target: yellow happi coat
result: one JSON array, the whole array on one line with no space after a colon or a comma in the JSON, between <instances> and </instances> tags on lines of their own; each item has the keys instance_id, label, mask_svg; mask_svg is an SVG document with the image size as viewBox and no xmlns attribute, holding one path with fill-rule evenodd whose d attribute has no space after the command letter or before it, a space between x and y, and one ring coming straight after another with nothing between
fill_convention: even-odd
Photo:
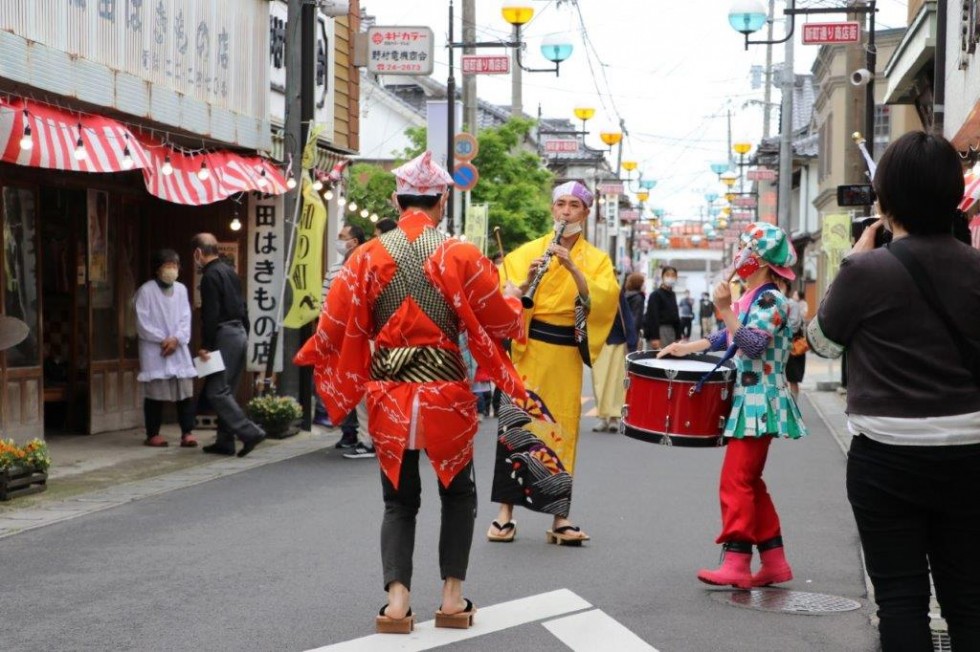
<instances>
[{"instance_id":1,"label":"yellow happi coat","mask_svg":"<svg viewBox=\"0 0 980 652\"><path fill-rule=\"evenodd\" d=\"M525 407L531 414L556 424L548 433L537 433L558 456L570 474L574 469L582 401L583 361L577 347L552 344L529 338L525 343L512 342L511 356L515 366L526 387L531 403ZM570 249L570 257L588 281L592 307L586 323L591 363L598 358L616 317L620 289L611 261L604 252L580 237ZM562 266L556 256L552 258L534 297L535 304L532 310L525 310L526 326L532 319L556 326L575 327L575 300L579 293L571 273ZM555 234L550 233L518 248L504 258L502 281L509 280L518 285L525 281L531 262L544 255Z\"/></svg>"}]
</instances>

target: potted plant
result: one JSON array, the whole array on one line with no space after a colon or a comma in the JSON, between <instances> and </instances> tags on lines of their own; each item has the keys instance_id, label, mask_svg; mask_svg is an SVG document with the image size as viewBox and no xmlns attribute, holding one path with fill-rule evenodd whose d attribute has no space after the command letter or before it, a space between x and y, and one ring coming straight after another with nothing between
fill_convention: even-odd
<instances>
[{"instance_id":1,"label":"potted plant","mask_svg":"<svg viewBox=\"0 0 980 652\"><path fill-rule=\"evenodd\" d=\"M247 405L249 416L266 431L268 437L280 439L294 434L298 431L292 429L293 423L302 416L302 407L293 397L268 394L253 398Z\"/></svg>"},{"instance_id":2,"label":"potted plant","mask_svg":"<svg viewBox=\"0 0 980 652\"><path fill-rule=\"evenodd\" d=\"M46 489L47 472L51 462L47 446L43 440L33 439L21 447L10 439L0 440L0 501L6 501L18 496L41 492Z\"/></svg>"}]
</instances>

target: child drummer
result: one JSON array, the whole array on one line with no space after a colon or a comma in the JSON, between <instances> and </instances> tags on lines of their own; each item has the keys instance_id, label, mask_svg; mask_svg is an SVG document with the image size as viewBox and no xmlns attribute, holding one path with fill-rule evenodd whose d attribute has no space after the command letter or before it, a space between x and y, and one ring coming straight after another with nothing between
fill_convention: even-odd
<instances>
[{"instance_id":1,"label":"child drummer","mask_svg":"<svg viewBox=\"0 0 980 652\"><path fill-rule=\"evenodd\" d=\"M724 433L728 443L720 477L720 496L722 528L716 542L723 545L723 561L719 569L700 569L697 579L712 585L730 585L745 589L790 581L793 576L784 554L779 518L762 477L770 442L778 436L796 439L807 435L799 409L787 386L784 371L792 343L792 334L788 327L788 303L774 282L780 277L790 282L796 277L791 267L797 259L784 231L775 226L762 222L749 225L740 237L741 249L735 261L735 272L745 284L745 292L733 305L729 282L721 282L714 289L713 300L726 326L708 338L686 343L674 343L664 348L659 355L681 356L706 350L719 351L728 349L728 355L734 354L737 376L732 408ZM758 546L762 567L753 575L751 571L752 545Z\"/></svg>"}]
</instances>

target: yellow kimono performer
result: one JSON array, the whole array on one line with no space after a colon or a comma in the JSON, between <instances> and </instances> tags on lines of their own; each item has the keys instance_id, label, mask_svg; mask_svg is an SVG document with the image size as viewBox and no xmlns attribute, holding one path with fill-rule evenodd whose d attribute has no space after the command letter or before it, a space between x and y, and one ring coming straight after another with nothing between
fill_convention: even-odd
<instances>
[{"instance_id":1,"label":"yellow kimono performer","mask_svg":"<svg viewBox=\"0 0 980 652\"><path fill-rule=\"evenodd\" d=\"M583 364L591 365L598 358L615 319L618 304L619 286L609 257L581 236L593 199L592 194L579 182L569 182L554 189L552 210L556 232L527 243L504 257L504 277L516 283L524 278L522 289L526 289L543 263L547 265L533 298L535 307L525 311L527 340L512 343L512 359L531 399L529 404L517 404L530 414L548 423L546 431L536 432L542 442L556 454L565 470L573 474L580 421ZM533 510L541 507L529 501L517 501L521 490L514 486L506 452L499 445L491 499L502 506L487 535L490 541L513 541L517 527L512 518L513 504L520 504ZM563 514L554 514L553 528L546 533L548 542L578 544L590 537L568 521L567 508Z\"/></svg>"}]
</instances>

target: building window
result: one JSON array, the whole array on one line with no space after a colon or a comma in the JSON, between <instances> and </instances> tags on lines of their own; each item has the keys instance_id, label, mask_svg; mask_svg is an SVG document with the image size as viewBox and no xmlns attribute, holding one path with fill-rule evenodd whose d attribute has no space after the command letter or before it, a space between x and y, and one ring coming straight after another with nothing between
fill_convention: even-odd
<instances>
[{"instance_id":1,"label":"building window","mask_svg":"<svg viewBox=\"0 0 980 652\"><path fill-rule=\"evenodd\" d=\"M874 136L873 141L875 157L879 159L881 154L887 148L891 141L890 107L886 105L878 105L875 107L874 122Z\"/></svg>"}]
</instances>

